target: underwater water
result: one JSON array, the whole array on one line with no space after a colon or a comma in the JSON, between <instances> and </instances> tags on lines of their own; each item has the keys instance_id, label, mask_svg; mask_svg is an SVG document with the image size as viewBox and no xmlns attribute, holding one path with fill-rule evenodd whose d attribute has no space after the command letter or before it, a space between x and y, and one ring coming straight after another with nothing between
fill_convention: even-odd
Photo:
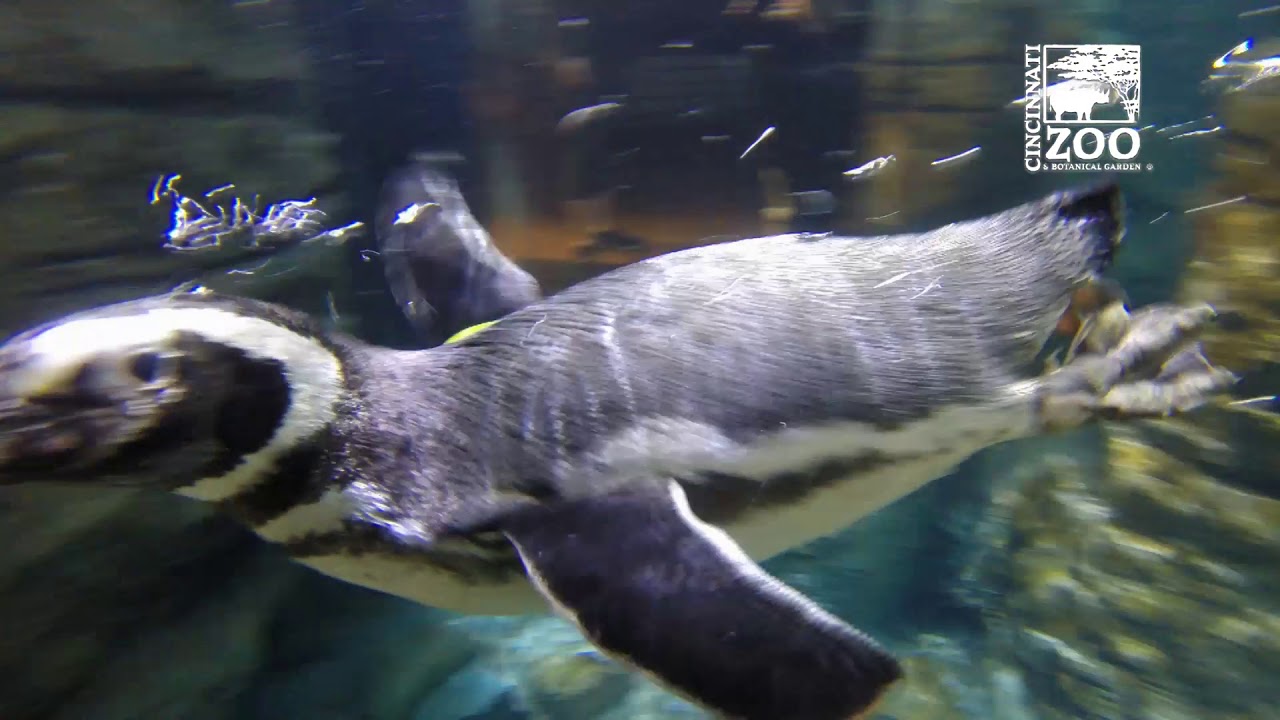
<instances>
[{"instance_id":1,"label":"underwater water","mask_svg":"<svg viewBox=\"0 0 1280 720\"><path fill-rule=\"evenodd\" d=\"M1280 422L1274 398L1280 376L1280 8L1261 0L644 0L111 0L11 0L0 9L0 336L79 310L176 289L202 288L282 303L374 344L419 349L524 303L519 287L482 313L463 289L428 317L417 316L388 270L396 261L378 225L392 176L412 161L454 181L482 232L549 294L616 267L683 248L791 231L867 235L915 232L1008 209L1056 190L1114 179L1125 195L1127 232L1111 273L1133 304L1211 302L1222 320L1203 337L1208 358L1242 376L1229 400L1163 421L1106 424L985 449L936 481L841 531L763 562L766 570L886 645L906 671L867 720L1269 720L1280 716ZM344 583L303 567L207 506L166 493L110 487L0 486L0 720L632 720L711 717L606 657L566 621L547 615L491 617L441 611Z\"/></svg>"}]
</instances>

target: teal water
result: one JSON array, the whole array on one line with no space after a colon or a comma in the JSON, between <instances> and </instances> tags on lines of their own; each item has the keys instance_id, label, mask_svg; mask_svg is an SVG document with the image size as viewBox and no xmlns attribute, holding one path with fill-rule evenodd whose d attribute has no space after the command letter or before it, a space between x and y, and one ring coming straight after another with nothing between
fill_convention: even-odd
<instances>
[{"instance_id":1,"label":"teal water","mask_svg":"<svg viewBox=\"0 0 1280 720\"><path fill-rule=\"evenodd\" d=\"M1114 274L1136 306L1169 299L1210 301L1227 314L1229 328L1207 338L1212 358L1242 373L1241 398L1275 393L1280 285L1278 182L1280 7L1254 2L979 0L653 0L644 3L577 0L296 0L85 3L13 0L0 9L0 330L6 335L73 310L193 284L283 302L376 344L421 347L388 289L371 227L381 181L413 153L426 153L453 177L496 244L551 292L624 263L692 245L787 231L877 234L917 230L1010 207L1053 189L1115 176L1127 196L1129 231ZM1280 670L1280 509L1274 400L1157 423L1104 427L986 450L936 482L834 536L774 558L765 567L904 657L908 677L871 716L882 720L1108 720L1273 719L1280 706L1273 679ZM497 618L457 616L342 584L298 567L230 522L178 497L111 489L0 487L0 718L19 720L248 719L482 720L700 718L701 712L603 657L568 624L548 616ZM234 196L267 204L314 198L327 242L286 237L259 250L166 251L174 205L155 188L178 174L177 188L208 209ZM1082 157L1052 161L1041 112L1029 147L1026 68L1098 96L1090 121L1056 126ZM1139 144L1131 160L1097 156L1086 129L1131 129ZM1132 163L1134 169L1027 172L1028 146L1043 163ZM1050 44L1139 48L1083 52L1115 63L1106 72Z\"/></svg>"}]
</instances>

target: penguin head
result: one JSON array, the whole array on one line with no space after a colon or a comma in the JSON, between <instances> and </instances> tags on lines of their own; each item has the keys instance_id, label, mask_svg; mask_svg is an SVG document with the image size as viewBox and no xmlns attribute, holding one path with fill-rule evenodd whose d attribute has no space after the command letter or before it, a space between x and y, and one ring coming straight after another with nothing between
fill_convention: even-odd
<instances>
[{"instance_id":1,"label":"penguin head","mask_svg":"<svg viewBox=\"0 0 1280 720\"><path fill-rule=\"evenodd\" d=\"M272 306L227 298L201 299L194 296L168 296L124 303L69 316L18 335L0 345L0 484L45 481L159 486L211 500L239 490L290 450L327 427L341 390L342 366L334 350L307 326Z\"/></svg>"}]
</instances>

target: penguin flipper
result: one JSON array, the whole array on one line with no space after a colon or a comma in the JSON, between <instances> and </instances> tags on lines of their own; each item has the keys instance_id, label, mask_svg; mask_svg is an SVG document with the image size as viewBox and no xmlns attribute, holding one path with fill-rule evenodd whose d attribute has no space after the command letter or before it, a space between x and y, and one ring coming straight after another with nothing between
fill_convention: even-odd
<instances>
[{"instance_id":1,"label":"penguin flipper","mask_svg":"<svg viewBox=\"0 0 1280 720\"><path fill-rule=\"evenodd\" d=\"M375 233L388 287L413 329L427 345L438 345L460 330L480 323L495 320L543 297L537 280L500 251L471 212L454 177L430 162L416 161L390 174L380 192L375 223Z\"/></svg>"},{"instance_id":2,"label":"penguin flipper","mask_svg":"<svg viewBox=\"0 0 1280 720\"><path fill-rule=\"evenodd\" d=\"M530 579L557 611L571 621L606 655L641 671L670 690L722 716L745 719L848 720L866 717L890 685L902 676L901 666L885 649L763 570L725 533L694 516L680 484L669 482L602 496L554 502L518 516L503 529L518 550Z\"/></svg>"}]
</instances>

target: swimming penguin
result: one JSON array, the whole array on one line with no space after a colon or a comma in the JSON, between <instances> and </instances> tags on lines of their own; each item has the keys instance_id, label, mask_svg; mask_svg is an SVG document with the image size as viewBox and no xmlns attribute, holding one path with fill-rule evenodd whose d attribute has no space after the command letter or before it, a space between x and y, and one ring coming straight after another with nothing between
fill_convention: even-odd
<instances>
[{"instance_id":1,"label":"swimming penguin","mask_svg":"<svg viewBox=\"0 0 1280 720\"><path fill-rule=\"evenodd\" d=\"M494 320L542 298L539 283L499 250L483 227L475 220L455 181L429 156L422 155L392 173L385 181L378 202L374 230L389 289L422 343L432 347L467 327Z\"/></svg>"},{"instance_id":2,"label":"swimming penguin","mask_svg":"<svg viewBox=\"0 0 1280 720\"><path fill-rule=\"evenodd\" d=\"M309 318L263 302L213 295L168 295L97 308L27 331L0 345L0 482L44 481L144 485L211 502L305 564L337 578L437 607L475 614L522 613L552 606L605 653L721 717L751 720L845 720L865 717L903 671L889 651L763 570L756 562L835 531L913 491L981 448L1006 440L1106 418L1160 416L1193 408L1229 386L1235 378L1203 361L1194 336L1214 315L1207 307L1152 306L1106 321L1112 332L1048 375L1038 374L1033 359L1080 285L1096 278L1110 262L1122 231L1119 191L1109 186L1058 193L1004 212L919 234L876 238L782 235L697 247L624 266L523 308L453 344L415 351L381 349L320 329Z\"/></svg>"}]
</instances>

